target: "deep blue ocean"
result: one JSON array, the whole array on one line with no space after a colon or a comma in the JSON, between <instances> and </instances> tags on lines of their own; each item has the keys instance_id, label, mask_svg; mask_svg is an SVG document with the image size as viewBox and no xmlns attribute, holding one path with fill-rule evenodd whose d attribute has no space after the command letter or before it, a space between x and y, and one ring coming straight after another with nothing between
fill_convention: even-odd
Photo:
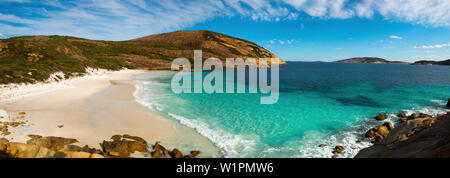
<instances>
[{"instance_id":1,"label":"deep blue ocean","mask_svg":"<svg viewBox=\"0 0 450 178\"><path fill-rule=\"evenodd\" d=\"M369 143L356 143L370 127L384 124L371 118L380 113L389 113L388 121L397 122L396 114L403 112L409 114L422 112L435 115L448 112L445 105L450 95L450 66L422 66L398 64L359 64L308 62L290 62L289 64L280 66L280 95L278 103L271 105L260 105L260 97L264 94L174 94L171 89L171 79L175 72L158 72L143 78L144 84L139 89L138 100L153 110L162 114L166 117L192 128L212 141L221 151L224 157L323 157L328 158L332 156L332 149L337 145L342 145L346 148L342 157L352 157L362 148L370 146ZM325 148L318 147L319 144L328 144Z\"/></svg>"}]
</instances>

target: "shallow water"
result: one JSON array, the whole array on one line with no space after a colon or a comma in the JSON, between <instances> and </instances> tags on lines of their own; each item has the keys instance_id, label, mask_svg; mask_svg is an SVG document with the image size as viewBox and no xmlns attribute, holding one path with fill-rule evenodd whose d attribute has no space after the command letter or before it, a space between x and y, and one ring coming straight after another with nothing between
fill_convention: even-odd
<instances>
[{"instance_id":1,"label":"shallow water","mask_svg":"<svg viewBox=\"0 0 450 178\"><path fill-rule=\"evenodd\" d=\"M175 120L195 130L212 141L221 151L225 157L332 157L331 149L338 144L346 147L342 157L352 157L362 148L371 145L367 143L355 143L371 127L383 124L370 118L377 114L385 112L390 114L388 120L394 122L398 119L394 115L399 112L423 112L435 115L445 113L449 111L444 107L450 95L450 66L423 66L384 64L355 64L293 62L280 67L280 98L278 103L273 105L260 105L261 94L174 94L171 89L170 82L175 72L160 72L156 75L149 75L141 78L145 83L140 89L137 99L151 109L170 119ZM327 147L319 148L318 144L327 144Z\"/></svg>"}]
</instances>

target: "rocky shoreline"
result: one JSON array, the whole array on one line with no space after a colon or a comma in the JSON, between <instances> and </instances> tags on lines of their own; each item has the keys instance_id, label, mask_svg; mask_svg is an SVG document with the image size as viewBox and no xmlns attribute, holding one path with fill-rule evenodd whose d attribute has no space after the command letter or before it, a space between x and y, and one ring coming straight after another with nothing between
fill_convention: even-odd
<instances>
[{"instance_id":1,"label":"rocky shoreline","mask_svg":"<svg viewBox=\"0 0 450 178\"><path fill-rule=\"evenodd\" d=\"M148 144L146 140L140 137L126 134L124 135L115 135L111 137L109 141L105 140L99 144L101 149L92 148L88 145L80 146L75 144L80 142L73 138L67 138L51 136L44 137L39 135L27 135L29 138L26 143L12 142L5 138L0 138L0 158L136 158L193 158L197 157L202 153L199 151L191 151L190 154L183 155L183 153L176 148L170 151L163 146L158 142L152 145ZM10 121L9 117L4 112L0 117L4 122L0 121L0 136L7 136L13 133L9 129L28 125L28 120L24 120L26 113L24 112L19 112L16 121ZM58 128L64 127L63 125L59 125Z\"/></svg>"},{"instance_id":2,"label":"rocky shoreline","mask_svg":"<svg viewBox=\"0 0 450 178\"><path fill-rule=\"evenodd\" d=\"M394 128L393 124L389 122L385 122L381 125L372 128L367 131L362 139L361 139L356 142L369 142L375 144L370 147L366 148L359 151L355 158L450 158L450 111L445 114L434 117L428 114L423 113L417 114L413 113L409 116L404 113L397 114L397 126ZM341 145L337 145L333 150L333 158L338 158L345 148ZM373 119L379 121L383 121L387 119L387 115L385 112L374 117ZM450 108L450 97L445 107ZM326 147L325 143L318 146L321 147Z\"/></svg>"},{"instance_id":3,"label":"rocky shoreline","mask_svg":"<svg viewBox=\"0 0 450 178\"><path fill-rule=\"evenodd\" d=\"M126 135L115 135L111 137L111 141L104 141L100 144L102 149L98 149L92 148L87 145L83 147L73 144L78 143L77 139L70 138L56 137L51 136L47 137L36 135L27 135L30 139L25 143L11 142L4 138L0 138L0 158L131 158L135 157L148 158L193 158L197 157L202 153L199 151L191 151L190 154L185 155L176 148L170 151L158 143L150 145L142 138L125 134Z\"/></svg>"},{"instance_id":4,"label":"rocky shoreline","mask_svg":"<svg viewBox=\"0 0 450 178\"><path fill-rule=\"evenodd\" d=\"M380 141L371 146L360 151L354 158L450 158L450 111L447 114L436 117L430 117L425 115L413 117L409 116L408 120L399 125Z\"/></svg>"}]
</instances>

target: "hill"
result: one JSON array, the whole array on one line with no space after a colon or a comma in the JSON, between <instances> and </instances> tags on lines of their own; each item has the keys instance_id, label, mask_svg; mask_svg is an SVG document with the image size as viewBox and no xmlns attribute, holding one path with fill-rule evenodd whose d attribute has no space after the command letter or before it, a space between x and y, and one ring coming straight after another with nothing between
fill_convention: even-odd
<instances>
[{"instance_id":1,"label":"hill","mask_svg":"<svg viewBox=\"0 0 450 178\"><path fill-rule=\"evenodd\" d=\"M381 58L373 57L355 57L357 58L353 58L336 61L334 62L341 63L374 63L389 64L407 64L406 62L398 61L389 61L385 59Z\"/></svg>"},{"instance_id":2,"label":"hill","mask_svg":"<svg viewBox=\"0 0 450 178\"><path fill-rule=\"evenodd\" d=\"M415 65L450 65L450 59L442 61L428 61L426 60L418 61L412 64Z\"/></svg>"},{"instance_id":3,"label":"hill","mask_svg":"<svg viewBox=\"0 0 450 178\"><path fill-rule=\"evenodd\" d=\"M202 49L204 58L215 57L223 61L227 58L234 58L241 57L245 59L250 57L259 58L277 58L272 53L252 42L210 31L180 31L176 32L154 35L128 41L107 41L89 40L75 37L65 36L32 36L16 37L0 40L0 84L19 83L33 83L47 80L52 73L61 72L65 73L65 78L83 75L87 67L117 70L124 68L132 68L155 70L170 69L171 61L176 58L183 57L193 60L193 50Z\"/></svg>"}]
</instances>

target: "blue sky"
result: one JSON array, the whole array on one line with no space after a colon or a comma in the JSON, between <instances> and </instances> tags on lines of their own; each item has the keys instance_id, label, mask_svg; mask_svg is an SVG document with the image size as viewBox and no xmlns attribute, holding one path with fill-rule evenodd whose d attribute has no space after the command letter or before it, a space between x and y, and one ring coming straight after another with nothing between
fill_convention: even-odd
<instances>
[{"instance_id":1,"label":"blue sky","mask_svg":"<svg viewBox=\"0 0 450 178\"><path fill-rule=\"evenodd\" d=\"M126 40L153 34L181 30L210 30L253 41L271 51L284 60L295 61L330 61L347 58L368 56L385 58L391 60L415 61L420 60L439 60L450 59L450 0L444 0L177 0L13 0L0 0L0 38L27 35L65 35L102 40Z\"/></svg>"}]
</instances>

